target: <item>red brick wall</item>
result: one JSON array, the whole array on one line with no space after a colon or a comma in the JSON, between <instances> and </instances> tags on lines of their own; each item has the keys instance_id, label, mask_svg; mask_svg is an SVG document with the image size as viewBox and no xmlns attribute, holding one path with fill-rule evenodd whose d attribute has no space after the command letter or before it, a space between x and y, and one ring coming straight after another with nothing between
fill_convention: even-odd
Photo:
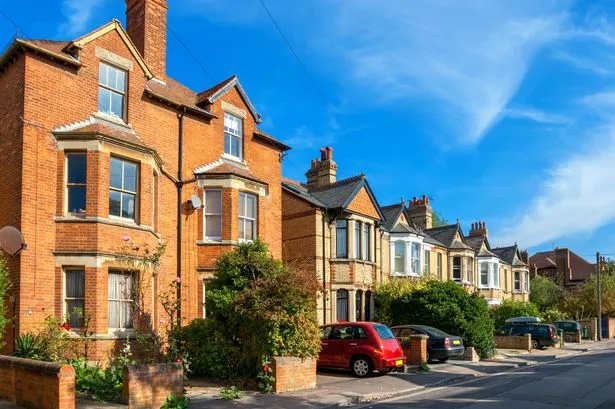
<instances>
[{"instance_id":1,"label":"red brick wall","mask_svg":"<svg viewBox=\"0 0 615 409\"><path fill-rule=\"evenodd\" d=\"M75 373L72 366L6 356L0 356L0 396L4 397L21 406L45 409L75 409Z\"/></svg>"},{"instance_id":2,"label":"red brick wall","mask_svg":"<svg viewBox=\"0 0 615 409\"><path fill-rule=\"evenodd\" d=\"M308 358L304 359L292 357L274 357L272 364L273 373L272 375L275 379L275 383L274 387L275 393L279 393L302 390L308 389L312 389L316 387L316 360Z\"/></svg>"},{"instance_id":3,"label":"red brick wall","mask_svg":"<svg viewBox=\"0 0 615 409\"><path fill-rule=\"evenodd\" d=\"M150 409L159 408L169 395L182 396L183 390L183 370L181 364L177 363L167 363L165 364L141 365L128 365L124 367L123 386L123 399L130 409Z\"/></svg>"}]
</instances>

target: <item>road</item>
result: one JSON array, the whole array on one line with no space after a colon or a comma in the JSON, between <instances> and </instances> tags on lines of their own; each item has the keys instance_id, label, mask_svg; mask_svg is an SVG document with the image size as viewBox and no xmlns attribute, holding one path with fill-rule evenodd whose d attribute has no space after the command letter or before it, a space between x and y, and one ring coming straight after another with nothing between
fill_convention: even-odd
<instances>
[{"instance_id":1,"label":"road","mask_svg":"<svg viewBox=\"0 0 615 409\"><path fill-rule=\"evenodd\" d=\"M566 359L557 360L546 364L526 367L496 375L433 389L409 396L360 406L364 408L384 409L419 408L444 409L461 408L471 409L478 408L500 409L517 408L527 409L584 408L598 409L615 408L615 348L611 348L592 352Z\"/></svg>"}]
</instances>

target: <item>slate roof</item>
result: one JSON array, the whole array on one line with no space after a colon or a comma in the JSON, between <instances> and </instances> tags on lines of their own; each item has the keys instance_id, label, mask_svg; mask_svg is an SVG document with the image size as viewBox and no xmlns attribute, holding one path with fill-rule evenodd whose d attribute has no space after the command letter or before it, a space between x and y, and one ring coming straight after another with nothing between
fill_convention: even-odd
<instances>
[{"instance_id":1,"label":"slate roof","mask_svg":"<svg viewBox=\"0 0 615 409\"><path fill-rule=\"evenodd\" d=\"M472 248L461 241L454 238L456 234L460 229L459 224L450 224L452 225L440 226L429 229L424 230L425 233L444 245L446 247L456 249L468 249L472 250Z\"/></svg>"},{"instance_id":2,"label":"slate roof","mask_svg":"<svg viewBox=\"0 0 615 409\"><path fill-rule=\"evenodd\" d=\"M595 264L589 262L572 251L569 250L570 258L570 262L569 266L572 273L571 280L583 280L585 279L595 272ZM556 268L555 262L556 258L555 250L542 252L537 253L530 257L529 262L530 265L536 265L538 269L545 268Z\"/></svg>"},{"instance_id":3,"label":"slate roof","mask_svg":"<svg viewBox=\"0 0 615 409\"><path fill-rule=\"evenodd\" d=\"M326 208L327 206L309 194L306 186L302 185L298 182L284 177L282 184L283 189L284 189L313 204L317 206L322 208Z\"/></svg>"},{"instance_id":4,"label":"slate roof","mask_svg":"<svg viewBox=\"0 0 615 409\"><path fill-rule=\"evenodd\" d=\"M517 245L512 245L514 246L503 247L491 249L492 252L496 254L499 258L509 264L514 265L525 265L525 263L517 257L517 253L518 247Z\"/></svg>"},{"instance_id":5,"label":"slate roof","mask_svg":"<svg viewBox=\"0 0 615 409\"><path fill-rule=\"evenodd\" d=\"M426 243L443 247L447 247L444 244L432 237L426 234L423 234L424 238L423 242L424 241Z\"/></svg>"},{"instance_id":6,"label":"slate roof","mask_svg":"<svg viewBox=\"0 0 615 409\"><path fill-rule=\"evenodd\" d=\"M402 202L397 204L395 204L381 207L381 211L383 214L385 221L382 227L389 232L395 225L395 223L398 219L400 215L405 210L405 206Z\"/></svg>"}]
</instances>

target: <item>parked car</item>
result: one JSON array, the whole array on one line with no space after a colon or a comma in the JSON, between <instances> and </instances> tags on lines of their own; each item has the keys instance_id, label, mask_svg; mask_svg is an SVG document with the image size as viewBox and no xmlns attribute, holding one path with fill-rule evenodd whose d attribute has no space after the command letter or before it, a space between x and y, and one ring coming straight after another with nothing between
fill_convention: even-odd
<instances>
[{"instance_id":1,"label":"parked car","mask_svg":"<svg viewBox=\"0 0 615 409\"><path fill-rule=\"evenodd\" d=\"M321 350L317 363L318 367L349 369L356 377L367 377L375 370L382 372L388 372L396 368L403 367L405 363L405 356L399 343L391 331L386 325L370 322L354 322L350 323L339 323L320 326Z\"/></svg>"},{"instance_id":2,"label":"parked car","mask_svg":"<svg viewBox=\"0 0 615 409\"><path fill-rule=\"evenodd\" d=\"M579 323L575 321L571 321L559 320L561 321L556 321L552 324L559 330L562 330L564 334L564 341L571 341L572 336L581 335L583 331L583 326Z\"/></svg>"},{"instance_id":3,"label":"parked car","mask_svg":"<svg viewBox=\"0 0 615 409\"><path fill-rule=\"evenodd\" d=\"M519 336L527 334L531 335L532 348L537 349L554 346L560 342L559 338L557 336L557 329L552 324L546 324L527 322L526 323L520 322L505 325L499 328L496 333L500 335Z\"/></svg>"},{"instance_id":4,"label":"parked car","mask_svg":"<svg viewBox=\"0 0 615 409\"><path fill-rule=\"evenodd\" d=\"M465 350L462 337L450 335L436 328L422 325L403 325L390 328L401 343L411 335L416 334L421 334L429 336L427 344L428 354L427 359L429 363L432 359L444 363L451 357L463 355Z\"/></svg>"}]
</instances>

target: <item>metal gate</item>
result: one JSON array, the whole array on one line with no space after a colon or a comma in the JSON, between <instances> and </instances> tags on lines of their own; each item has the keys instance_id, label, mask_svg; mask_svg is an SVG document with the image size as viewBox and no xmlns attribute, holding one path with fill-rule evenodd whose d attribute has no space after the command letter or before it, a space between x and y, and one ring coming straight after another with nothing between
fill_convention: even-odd
<instances>
[{"instance_id":1,"label":"metal gate","mask_svg":"<svg viewBox=\"0 0 615 409\"><path fill-rule=\"evenodd\" d=\"M607 324L608 326L608 319L603 317L601 325L602 339L606 339L608 336L608 329Z\"/></svg>"}]
</instances>

